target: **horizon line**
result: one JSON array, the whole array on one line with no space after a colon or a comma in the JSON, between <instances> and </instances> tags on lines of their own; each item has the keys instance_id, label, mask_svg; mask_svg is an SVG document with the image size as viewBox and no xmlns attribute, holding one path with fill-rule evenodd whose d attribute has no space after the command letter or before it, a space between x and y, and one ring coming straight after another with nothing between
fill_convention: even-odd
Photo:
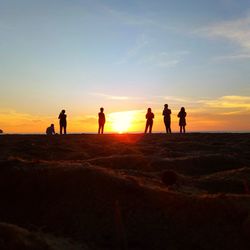
<instances>
[{"instance_id":1,"label":"horizon line","mask_svg":"<svg viewBox=\"0 0 250 250\"><path fill-rule=\"evenodd\" d=\"M208 133L221 134L225 133L230 134L238 134L243 133L245 134L250 133L250 130L206 130L202 131L194 131L186 132L186 134L203 133ZM14 133L4 133L0 134L0 136L7 135L46 135L46 133L38 133L40 132L34 133L18 133L12 132ZM115 135L134 134L144 134L144 132L125 132L121 133L115 132L107 132L99 136L105 135ZM97 132L70 132L65 135L93 135L98 134ZM166 132L162 131L155 131L150 134L167 134ZM172 134L182 134L178 131L174 132L170 133ZM64 134L61 135L58 133L54 135L65 136Z\"/></svg>"}]
</instances>

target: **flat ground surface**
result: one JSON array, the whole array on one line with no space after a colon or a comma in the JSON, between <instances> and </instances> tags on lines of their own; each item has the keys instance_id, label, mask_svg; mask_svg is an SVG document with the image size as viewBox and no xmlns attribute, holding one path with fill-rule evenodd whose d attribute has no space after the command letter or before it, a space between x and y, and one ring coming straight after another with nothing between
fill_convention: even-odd
<instances>
[{"instance_id":1,"label":"flat ground surface","mask_svg":"<svg viewBox=\"0 0 250 250\"><path fill-rule=\"evenodd\" d=\"M83 135L54 136L50 137L39 135L0 135L0 193L1 197L0 216L0 242L2 249L44 249L243 249L249 249L250 219L250 134L158 134L144 135L140 134L118 135ZM20 239L13 243L12 237Z\"/></svg>"}]
</instances>

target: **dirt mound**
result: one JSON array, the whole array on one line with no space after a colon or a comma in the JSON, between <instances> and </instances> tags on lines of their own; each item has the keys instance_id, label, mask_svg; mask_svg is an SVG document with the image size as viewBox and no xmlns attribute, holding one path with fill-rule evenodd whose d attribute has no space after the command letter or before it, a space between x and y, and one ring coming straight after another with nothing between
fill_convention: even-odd
<instances>
[{"instance_id":1,"label":"dirt mound","mask_svg":"<svg viewBox=\"0 0 250 250\"><path fill-rule=\"evenodd\" d=\"M82 249L89 250L86 246L74 244L65 239L61 239L50 235L39 232L31 232L25 229L15 225L11 224L4 223L0 223L0 250L8 250L12 249L19 250L61 250L65 249L78 250Z\"/></svg>"},{"instance_id":2,"label":"dirt mound","mask_svg":"<svg viewBox=\"0 0 250 250\"><path fill-rule=\"evenodd\" d=\"M46 163L22 161L13 163L1 161L0 168L0 195L4 201L0 208L1 219L30 229L31 225L35 225L48 233L52 232L61 237L70 237L79 242L85 243L90 246L96 244L98 248L113 249L125 248L130 249L165 249L166 245L173 249L189 248L196 249L219 249L218 245L224 249L245 249L249 247L246 233L250 229L248 223L248 211L250 207L249 197L231 196L226 196L222 199L218 196L204 196L200 197L188 196L178 193L165 191L145 186L124 176L120 176L111 170L98 167L89 164L50 162L46 167ZM228 237L228 246L225 247L225 233Z\"/></svg>"},{"instance_id":3,"label":"dirt mound","mask_svg":"<svg viewBox=\"0 0 250 250\"><path fill-rule=\"evenodd\" d=\"M216 172L225 170L239 168L243 166L240 160L232 156L215 154L214 155L206 154L208 155L193 156L173 158L155 158L151 163L151 168L159 171L163 170L170 169L182 174L192 176L207 175Z\"/></svg>"},{"instance_id":4,"label":"dirt mound","mask_svg":"<svg viewBox=\"0 0 250 250\"><path fill-rule=\"evenodd\" d=\"M68 238L92 249L170 249L174 250L181 249L224 249L228 250L239 249L249 249L250 217L250 195L246 192L250 178L249 174L250 164L249 145L250 139L249 134L197 134L175 135L151 134L153 135L73 135L48 137L36 135L26 136L2 136L0 142L0 195L1 199L0 220L27 229L28 233L37 235L37 231L42 230L42 234L53 235L60 239ZM162 181L165 172L167 187ZM48 244L43 236L40 240Z\"/></svg>"},{"instance_id":5,"label":"dirt mound","mask_svg":"<svg viewBox=\"0 0 250 250\"><path fill-rule=\"evenodd\" d=\"M250 168L243 167L245 168L243 168L224 171L223 171L209 175L199 178L196 184L199 187L206 190L210 193L227 193L246 194L250 194Z\"/></svg>"}]
</instances>

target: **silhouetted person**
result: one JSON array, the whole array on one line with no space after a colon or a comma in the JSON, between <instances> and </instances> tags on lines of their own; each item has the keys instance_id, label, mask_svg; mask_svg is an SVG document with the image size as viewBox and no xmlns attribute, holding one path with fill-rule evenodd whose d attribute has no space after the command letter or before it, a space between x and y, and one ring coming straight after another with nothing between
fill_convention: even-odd
<instances>
[{"instance_id":1,"label":"silhouetted person","mask_svg":"<svg viewBox=\"0 0 250 250\"><path fill-rule=\"evenodd\" d=\"M46 129L46 135L54 135L55 134L54 125L55 124L51 124L51 126Z\"/></svg>"},{"instance_id":2,"label":"silhouetted person","mask_svg":"<svg viewBox=\"0 0 250 250\"><path fill-rule=\"evenodd\" d=\"M187 113L186 115L185 109L183 106L178 114L178 116L180 119L179 118L180 133L183 133L181 132L185 133L186 119L186 117Z\"/></svg>"},{"instance_id":3,"label":"silhouetted person","mask_svg":"<svg viewBox=\"0 0 250 250\"><path fill-rule=\"evenodd\" d=\"M149 133L152 133L153 120L154 118L154 113L151 112L151 108L148 108L148 110L146 116L147 122L146 120L145 134L147 133L148 127L149 129Z\"/></svg>"},{"instance_id":4,"label":"silhouetted person","mask_svg":"<svg viewBox=\"0 0 250 250\"><path fill-rule=\"evenodd\" d=\"M164 105L164 109L162 113L162 114L164 117L164 122L166 129L166 133L171 133L171 111L172 110L168 109L168 104L166 104Z\"/></svg>"},{"instance_id":5,"label":"silhouetted person","mask_svg":"<svg viewBox=\"0 0 250 250\"><path fill-rule=\"evenodd\" d=\"M100 112L98 114L99 119L98 120L99 127L98 130L98 134L101 134L99 133L103 134L104 127L105 123L105 115L103 111L104 111L104 108L100 108Z\"/></svg>"},{"instance_id":6,"label":"silhouetted person","mask_svg":"<svg viewBox=\"0 0 250 250\"><path fill-rule=\"evenodd\" d=\"M60 114L59 115L58 119L60 120L59 125L60 123L60 134L62 134L62 130L64 130L64 134L66 134L67 121L66 120L67 115L65 114L65 110L62 110Z\"/></svg>"}]
</instances>

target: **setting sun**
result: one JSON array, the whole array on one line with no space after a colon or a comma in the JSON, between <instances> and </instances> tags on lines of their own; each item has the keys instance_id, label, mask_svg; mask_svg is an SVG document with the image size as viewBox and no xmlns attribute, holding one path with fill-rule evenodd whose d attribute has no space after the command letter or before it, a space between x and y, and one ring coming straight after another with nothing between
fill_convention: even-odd
<instances>
[{"instance_id":1,"label":"setting sun","mask_svg":"<svg viewBox=\"0 0 250 250\"><path fill-rule=\"evenodd\" d=\"M110 114L109 117L111 125L112 130L115 132L122 133L126 132L131 128L133 121L134 116L134 112L132 111L127 111L123 112L115 112Z\"/></svg>"}]
</instances>

